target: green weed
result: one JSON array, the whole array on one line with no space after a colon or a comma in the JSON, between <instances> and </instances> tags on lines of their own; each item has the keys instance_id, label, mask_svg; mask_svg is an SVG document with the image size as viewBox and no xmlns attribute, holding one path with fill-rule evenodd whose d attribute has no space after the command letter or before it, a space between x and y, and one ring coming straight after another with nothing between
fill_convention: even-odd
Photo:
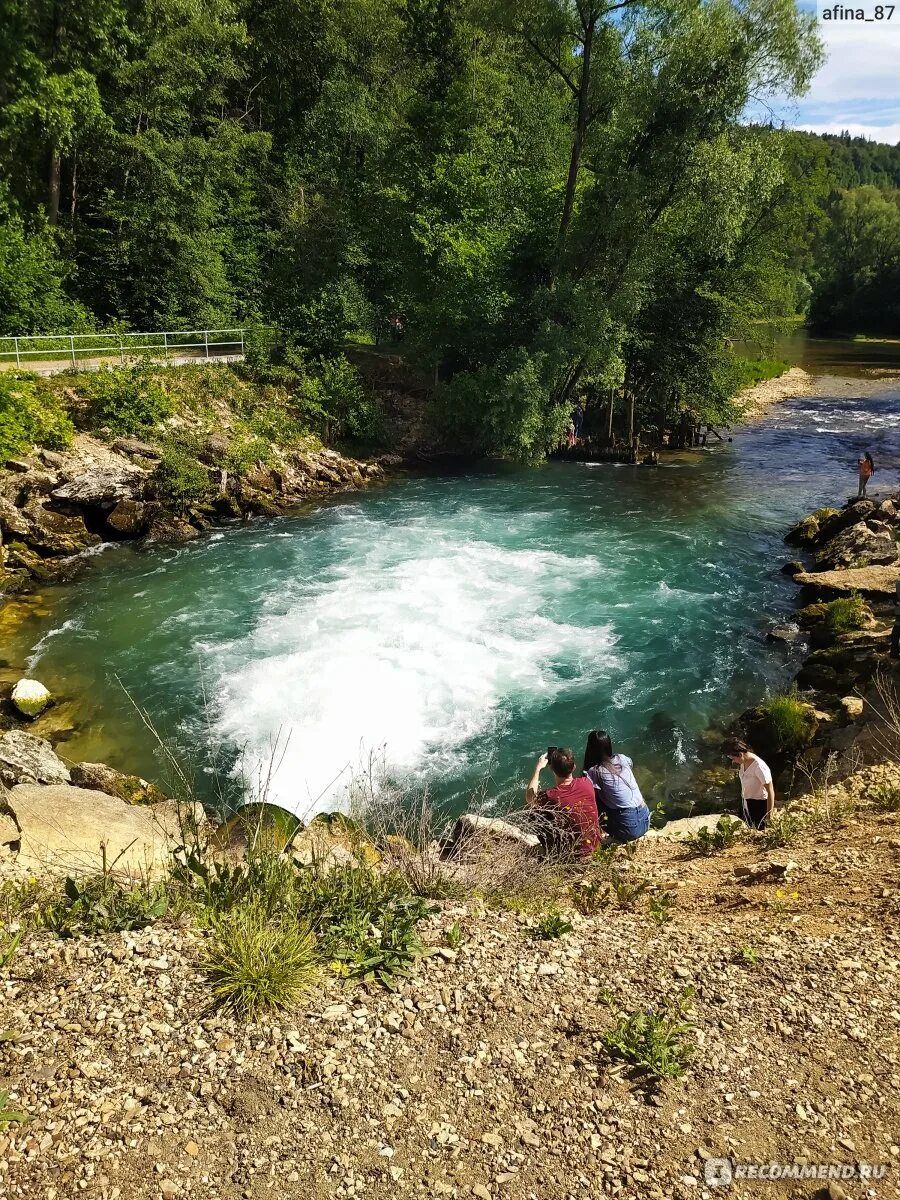
<instances>
[{"instance_id":1,"label":"green weed","mask_svg":"<svg viewBox=\"0 0 900 1200\"><path fill-rule=\"evenodd\" d=\"M686 839L686 844L694 853L706 856L713 855L731 847L747 834L747 826L743 822L723 815L716 826L712 829L704 827Z\"/></svg>"},{"instance_id":2,"label":"green weed","mask_svg":"<svg viewBox=\"0 0 900 1200\"><path fill-rule=\"evenodd\" d=\"M573 925L556 910L550 910L541 916L531 930L531 936L536 940L555 940L573 931Z\"/></svg>"},{"instance_id":3,"label":"green weed","mask_svg":"<svg viewBox=\"0 0 900 1200\"><path fill-rule=\"evenodd\" d=\"M792 809L785 809L776 813L772 813L759 835L764 845L768 849L781 848L793 844L809 825L809 820L801 813Z\"/></svg>"},{"instance_id":4,"label":"green weed","mask_svg":"<svg viewBox=\"0 0 900 1200\"><path fill-rule=\"evenodd\" d=\"M693 1053L693 1046L690 1037L693 1026L686 1021L682 1002L674 1002L656 1010L652 1008L640 1009L623 1016L613 1028L603 1036L603 1043L611 1054L641 1069L654 1079L678 1078L687 1070Z\"/></svg>"},{"instance_id":5,"label":"green weed","mask_svg":"<svg viewBox=\"0 0 900 1200\"><path fill-rule=\"evenodd\" d=\"M74 435L74 427L67 411L60 400L44 381L30 374L4 370L0 372L0 463L21 453L28 453L34 444L61 451L70 444Z\"/></svg>"},{"instance_id":6,"label":"green weed","mask_svg":"<svg viewBox=\"0 0 900 1200\"><path fill-rule=\"evenodd\" d=\"M19 930L14 934L10 934L4 929L0 931L0 971L5 970L12 964L21 943L23 936L23 931Z\"/></svg>"},{"instance_id":7,"label":"green weed","mask_svg":"<svg viewBox=\"0 0 900 1200\"><path fill-rule=\"evenodd\" d=\"M746 944L741 946L738 952L738 957L743 964L750 967L754 967L758 965L760 961L760 955L758 950L750 944Z\"/></svg>"},{"instance_id":8,"label":"green weed","mask_svg":"<svg viewBox=\"0 0 900 1200\"><path fill-rule=\"evenodd\" d=\"M650 898L649 905L649 915L658 925L663 926L672 921L675 904L674 897L671 892L660 892Z\"/></svg>"},{"instance_id":9,"label":"green weed","mask_svg":"<svg viewBox=\"0 0 900 1200\"><path fill-rule=\"evenodd\" d=\"M166 915L169 908L169 896L164 884L143 884L128 886L120 883L105 871L101 874L78 882L70 877L66 879L62 894L48 903L42 914L45 927L61 938L141 929Z\"/></svg>"},{"instance_id":10,"label":"green weed","mask_svg":"<svg viewBox=\"0 0 900 1200\"><path fill-rule=\"evenodd\" d=\"M465 931L459 923L454 923L445 929L445 937L449 948L456 950L461 946L466 939Z\"/></svg>"},{"instance_id":11,"label":"green weed","mask_svg":"<svg viewBox=\"0 0 900 1200\"><path fill-rule=\"evenodd\" d=\"M797 753L807 745L815 728L815 720L810 713L809 706L805 704L792 692L785 692L772 697L762 708L768 720L772 736L778 749L785 754Z\"/></svg>"},{"instance_id":12,"label":"green weed","mask_svg":"<svg viewBox=\"0 0 900 1200\"><path fill-rule=\"evenodd\" d=\"M881 812L900 812L900 786L885 784L872 786L867 793L867 798L875 810Z\"/></svg>"},{"instance_id":13,"label":"green weed","mask_svg":"<svg viewBox=\"0 0 900 1200\"><path fill-rule=\"evenodd\" d=\"M208 472L197 460L194 453L169 440L163 447L162 457L153 476L153 485L159 498L180 512L203 499L210 489L210 478Z\"/></svg>"}]
</instances>

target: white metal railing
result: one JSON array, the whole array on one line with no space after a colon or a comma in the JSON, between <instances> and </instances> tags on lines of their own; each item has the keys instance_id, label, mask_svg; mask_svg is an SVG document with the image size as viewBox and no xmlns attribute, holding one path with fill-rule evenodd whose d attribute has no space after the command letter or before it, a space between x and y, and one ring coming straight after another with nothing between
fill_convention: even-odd
<instances>
[{"instance_id":1,"label":"white metal railing","mask_svg":"<svg viewBox=\"0 0 900 1200\"><path fill-rule=\"evenodd\" d=\"M145 333L98 333L0 337L0 362L15 362L16 366L45 362L64 362L74 367L84 360L99 357L118 357L122 363L128 354L161 352L165 361L180 351L190 357L214 358L229 355L244 356L246 328L225 329L161 331Z\"/></svg>"}]
</instances>

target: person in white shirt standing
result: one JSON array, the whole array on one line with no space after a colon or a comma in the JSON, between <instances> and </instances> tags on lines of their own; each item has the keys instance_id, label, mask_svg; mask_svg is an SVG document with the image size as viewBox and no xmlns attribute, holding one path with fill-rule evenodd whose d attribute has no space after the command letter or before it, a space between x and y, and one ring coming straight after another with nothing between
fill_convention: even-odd
<instances>
[{"instance_id":1,"label":"person in white shirt standing","mask_svg":"<svg viewBox=\"0 0 900 1200\"><path fill-rule=\"evenodd\" d=\"M746 743L736 738L727 738L723 745L724 753L734 765L738 765L742 792L742 817L751 828L762 829L774 809L775 797L772 773L767 763L754 753Z\"/></svg>"}]
</instances>

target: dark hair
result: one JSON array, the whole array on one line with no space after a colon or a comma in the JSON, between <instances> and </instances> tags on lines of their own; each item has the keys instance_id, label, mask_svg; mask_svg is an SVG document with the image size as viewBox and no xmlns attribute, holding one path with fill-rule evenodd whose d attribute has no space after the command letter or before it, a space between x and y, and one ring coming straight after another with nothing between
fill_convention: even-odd
<instances>
[{"instance_id":1,"label":"dark hair","mask_svg":"<svg viewBox=\"0 0 900 1200\"><path fill-rule=\"evenodd\" d=\"M864 453L864 457L868 462L874 474L875 469L874 461L871 454L868 451Z\"/></svg>"},{"instance_id":2,"label":"dark hair","mask_svg":"<svg viewBox=\"0 0 900 1200\"><path fill-rule=\"evenodd\" d=\"M583 770L586 772L593 767L604 763L613 757L613 748L609 733L603 730L592 730L588 734L584 755Z\"/></svg>"},{"instance_id":3,"label":"dark hair","mask_svg":"<svg viewBox=\"0 0 900 1200\"><path fill-rule=\"evenodd\" d=\"M549 764L555 775L560 778L566 778L573 773L575 766L575 760L573 752L567 748L554 747L548 756Z\"/></svg>"},{"instance_id":4,"label":"dark hair","mask_svg":"<svg viewBox=\"0 0 900 1200\"><path fill-rule=\"evenodd\" d=\"M726 756L731 757L737 757L751 751L747 743L742 740L735 737L729 737L724 740L722 748Z\"/></svg>"}]
</instances>

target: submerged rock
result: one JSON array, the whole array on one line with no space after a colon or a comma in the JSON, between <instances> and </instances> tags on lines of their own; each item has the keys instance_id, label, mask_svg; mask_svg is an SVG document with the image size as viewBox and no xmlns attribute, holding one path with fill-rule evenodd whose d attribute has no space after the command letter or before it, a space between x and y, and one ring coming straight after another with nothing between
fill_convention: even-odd
<instances>
[{"instance_id":1,"label":"submerged rock","mask_svg":"<svg viewBox=\"0 0 900 1200\"><path fill-rule=\"evenodd\" d=\"M12 730L0 736L0 781L8 788L20 783L67 784L70 779L69 770L60 758L56 755L48 742L22 730Z\"/></svg>"},{"instance_id":2,"label":"submerged rock","mask_svg":"<svg viewBox=\"0 0 900 1200\"><path fill-rule=\"evenodd\" d=\"M14 705L22 715L33 718L39 715L53 699L49 690L37 680L24 678L18 681L13 688L11 695L11 699Z\"/></svg>"}]
</instances>

